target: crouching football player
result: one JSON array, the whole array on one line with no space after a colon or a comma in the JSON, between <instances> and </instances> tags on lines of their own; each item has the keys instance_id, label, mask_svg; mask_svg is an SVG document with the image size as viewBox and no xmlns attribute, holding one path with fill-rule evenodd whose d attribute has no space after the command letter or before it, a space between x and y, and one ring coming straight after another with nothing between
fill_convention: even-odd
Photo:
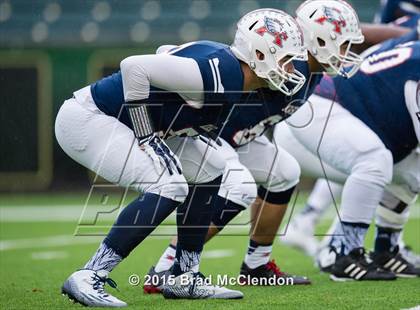
<instances>
[{"instance_id":1,"label":"crouching football player","mask_svg":"<svg viewBox=\"0 0 420 310\"><path fill-rule=\"evenodd\" d=\"M420 178L419 170L420 158L417 149L419 143L420 131L418 117L419 109L419 62L420 48L417 29L405 36L387 41L370 51L362 64L359 72L351 80L344 80L339 77L333 79L326 77L322 80L316 92L304 107L290 119L291 123L299 123L306 119L314 119L307 127L299 129L280 125L276 128L275 135L276 142L283 146L297 158L303 170L313 174L314 167L318 167L318 176L323 175L318 159L323 162L327 178L344 183L341 206L341 224L337 225L330 242L331 249L336 253L330 270L332 279L337 281L354 280L394 280L396 276L408 277L417 276L420 272L399 254L398 242L400 231L408 216L408 206L413 203L419 190ZM364 238L376 210L377 217L377 231L375 245L371 258L374 263L370 264L365 260ZM309 156L303 155L308 152L312 154L312 161Z\"/></svg>"},{"instance_id":2,"label":"crouching football player","mask_svg":"<svg viewBox=\"0 0 420 310\"><path fill-rule=\"evenodd\" d=\"M132 56L121 61L120 71L74 93L73 98L65 101L57 116L55 127L57 140L65 152L73 159L109 181L125 187L129 186L144 194L122 210L112 228L96 252L83 268L73 273L65 282L62 289L63 293L85 305L94 306L123 307L127 304L104 291L104 283L116 284L108 278L108 274L172 212L183 205L188 194L188 184L183 174L179 160L162 139L159 131L182 135L190 132L187 128L205 128L209 125L219 125L219 115L240 100L243 92L265 87L287 91L292 95L300 89L305 81L294 68L292 61L298 59L306 59L306 50L301 39L302 35L298 26L292 22L287 28L286 35L293 37L285 47L277 47L263 56L257 50L259 45L273 45L273 37L260 36L249 46L253 57L261 57L257 67L244 62L231 52L229 46L209 41L192 42L181 46L170 54ZM172 273L175 278L174 284L165 286L164 296L168 298L243 298L241 292L203 283L197 284L196 278L202 276L197 270L203 243L191 241L194 236L179 223L178 238L185 241L179 243L176 256L176 263ZM283 19L291 17L277 10L266 9L255 15L255 24L263 25L267 18L275 19L278 27ZM178 281L183 274L190 280L186 285ZM196 139L188 138L187 143L200 143ZM219 175L223 173L225 167L221 165ZM194 226L193 218L186 224ZM197 150L202 149L200 145L193 146ZM302 78L296 80L296 75Z\"/></svg>"},{"instance_id":3,"label":"crouching football player","mask_svg":"<svg viewBox=\"0 0 420 310\"><path fill-rule=\"evenodd\" d=\"M309 46L310 56L308 62L295 62L295 66L305 76L307 81L300 91L291 97L289 92L259 89L257 93L250 93L235 106L220 136L236 150L236 157L232 156L232 161L239 161L236 166L245 166L251 173L259 187L257 199L251 209L251 229L249 245L239 273L251 279L282 278L291 278L294 284L309 284L310 282L306 277L294 276L280 271L274 260L270 260L272 245L289 202L300 175L300 169L295 159L283 149L273 144L263 135L266 130L290 116L305 102L305 98L313 92L321 77L318 73L325 70L349 78L358 70L361 58L350 50L354 44L363 43L363 36L357 15L351 6L343 1L327 0L311 0L302 4L297 12L297 20L304 32L306 42ZM240 20L232 50L238 58L259 70L264 69L260 59L254 59L255 55L248 49L248 44L261 36L272 38L272 21L268 20L263 24L255 24L252 12ZM221 205L213 211L212 223L207 236L207 240L213 237L244 209ZM173 264L176 248L176 239L172 241L155 267L151 267L150 274L166 275ZM281 37L272 47L277 50L282 44L287 45L292 37ZM145 286L145 292L159 292L159 286ZM262 46L258 48L265 55L271 51ZM222 189L230 183L223 181Z\"/></svg>"}]
</instances>

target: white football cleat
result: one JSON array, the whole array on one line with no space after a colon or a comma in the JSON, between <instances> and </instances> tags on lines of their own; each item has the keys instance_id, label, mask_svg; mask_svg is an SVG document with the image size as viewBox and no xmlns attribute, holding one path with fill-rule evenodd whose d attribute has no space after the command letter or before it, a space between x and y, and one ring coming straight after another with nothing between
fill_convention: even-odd
<instances>
[{"instance_id":1,"label":"white football cleat","mask_svg":"<svg viewBox=\"0 0 420 310\"><path fill-rule=\"evenodd\" d=\"M285 235L279 237L280 241L284 244L298 249L302 251L307 255L313 257L316 255L319 245L319 241L315 238L314 233L314 226L313 222L306 217L298 215L291 221L288 227Z\"/></svg>"},{"instance_id":2,"label":"white football cleat","mask_svg":"<svg viewBox=\"0 0 420 310\"><path fill-rule=\"evenodd\" d=\"M112 287L116 288L116 284L112 279L108 278L108 272L104 270L96 271L84 269L75 272L65 281L62 287L62 291L63 295L67 295L70 299L85 306L98 307L124 307L128 304L105 292L104 287L105 283L107 283Z\"/></svg>"},{"instance_id":3,"label":"white football cleat","mask_svg":"<svg viewBox=\"0 0 420 310\"><path fill-rule=\"evenodd\" d=\"M200 273L196 273L189 271L174 278L173 281L169 281L163 286L162 291L164 297L168 299L239 299L243 298L243 293L239 291L229 289L215 285L213 285Z\"/></svg>"}]
</instances>

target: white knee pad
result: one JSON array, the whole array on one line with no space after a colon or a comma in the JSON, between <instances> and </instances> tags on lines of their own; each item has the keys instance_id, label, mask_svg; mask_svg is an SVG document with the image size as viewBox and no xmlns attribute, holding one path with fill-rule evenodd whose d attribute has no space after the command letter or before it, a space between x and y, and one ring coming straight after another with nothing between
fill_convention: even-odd
<instances>
[{"instance_id":1,"label":"white knee pad","mask_svg":"<svg viewBox=\"0 0 420 310\"><path fill-rule=\"evenodd\" d=\"M391 184L386 187L382 200L376 211L376 221L377 225L383 227L387 227L397 229L402 229L404 225L408 220L409 216L409 212L410 206L414 204L417 199L417 194L410 191L409 186L404 186Z\"/></svg>"},{"instance_id":2,"label":"white knee pad","mask_svg":"<svg viewBox=\"0 0 420 310\"><path fill-rule=\"evenodd\" d=\"M392 186L389 190L403 201L410 200L412 197L412 195L405 195L405 192L414 193L420 193L420 148L419 146L402 160L394 165L393 180L393 185L402 185L400 186ZM401 190L402 187L406 188ZM405 199L404 196L408 196Z\"/></svg>"},{"instance_id":3,"label":"white knee pad","mask_svg":"<svg viewBox=\"0 0 420 310\"><path fill-rule=\"evenodd\" d=\"M231 201L247 209L255 200L257 196L257 187L255 182L249 170L238 161L240 160L231 160L227 162L225 170L223 174L222 183L218 193L218 195Z\"/></svg>"},{"instance_id":4,"label":"white knee pad","mask_svg":"<svg viewBox=\"0 0 420 310\"><path fill-rule=\"evenodd\" d=\"M374 217L375 211L382 197L385 186L391 181L392 175L392 157L390 152L384 148L376 148L370 151L365 151L361 156L357 157L353 163L350 176L347 179L344 185L343 190L341 206L341 219L346 222L370 224Z\"/></svg>"},{"instance_id":5,"label":"white knee pad","mask_svg":"<svg viewBox=\"0 0 420 310\"><path fill-rule=\"evenodd\" d=\"M237 149L237 151L241 163L247 167L252 174L256 182L270 192L278 193L289 189L293 187L299 182L300 174L300 167L295 158L282 148L269 141L267 137L261 136L250 143Z\"/></svg>"},{"instance_id":6,"label":"white knee pad","mask_svg":"<svg viewBox=\"0 0 420 310\"><path fill-rule=\"evenodd\" d=\"M385 148L381 147L369 151L358 157L352 168L351 175L368 182L373 183L377 185L384 186L388 184L392 181L393 169L393 158L391 152Z\"/></svg>"},{"instance_id":7,"label":"white knee pad","mask_svg":"<svg viewBox=\"0 0 420 310\"><path fill-rule=\"evenodd\" d=\"M296 159L284 150L279 150L277 154L278 154L275 164L272 171L272 176L267 184L263 184L264 188L265 188L270 192L282 192L287 190L297 185L300 179L301 170L299 165Z\"/></svg>"},{"instance_id":8,"label":"white knee pad","mask_svg":"<svg viewBox=\"0 0 420 310\"><path fill-rule=\"evenodd\" d=\"M146 187L146 192L153 193L169 199L174 200L180 202L184 202L188 194L189 190L188 184L184 176L178 174L170 175L166 173L159 179L159 181ZM143 183L142 187L145 187Z\"/></svg>"}]
</instances>

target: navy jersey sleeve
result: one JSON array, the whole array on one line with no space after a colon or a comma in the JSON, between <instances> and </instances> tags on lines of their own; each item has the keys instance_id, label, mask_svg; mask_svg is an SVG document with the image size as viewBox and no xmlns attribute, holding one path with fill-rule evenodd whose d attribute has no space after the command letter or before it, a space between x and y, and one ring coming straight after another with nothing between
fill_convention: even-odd
<instances>
[{"instance_id":1,"label":"navy jersey sleeve","mask_svg":"<svg viewBox=\"0 0 420 310\"><path fill-rule=\"evenodd\" d=\"M198 63L203 80L206 102L212 102L214 98L213 94L223 94L223 97L232 102L239 99L243 90L243 75L239 60L231 53L229 46L220 43L209 41L198 41L180 47L172 51L171 54L182 57L192 58Z\"/></svg>"}]
</instances>

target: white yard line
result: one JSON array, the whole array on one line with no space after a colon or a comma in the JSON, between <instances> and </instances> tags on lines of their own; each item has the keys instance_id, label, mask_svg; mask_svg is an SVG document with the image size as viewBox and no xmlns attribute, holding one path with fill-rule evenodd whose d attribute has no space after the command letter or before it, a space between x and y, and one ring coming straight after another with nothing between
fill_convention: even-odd
<instances>
[{"instance_id":1,"label":"white yard line","mask_svg":"<svg viewBox=\"0 0 420 310\"><path fill-rule=\"evenodd\" d=\"M69 255L70 254L66 251L42 251L40 252L32 252L31 254L31 258L34 260L45 260L62 259L67 258Z\"/></svg>"},{"instance_id":2,"label":"white yard line","mask_svg":"<svg viewBox=\"0 0 420 310\"><path fill-rule=\"evenodd\" d=\"M220 249L218 250L204 250L203 253L202 257L204 258L211 259L215 259L219 258L230 257L235 255L235 251L234 250L226 249Z\"/></svg>"},{"instance_id":3,"label":"white yard line","mask_svg":"<svg viewBox=\"0 0 420 310\"><path fill-rule=\"evenodd\" d=\"M47 222L51 221L58 222L71 222L78 223L84 207L83 205L69 205L47 206L37 206L23 205L21 206L4 206L0 207L0 223L15 222ZM420 219L420 207L418 203L411 208L410 218L416 219ZM326 213L322 220L332 220L336 214L335 208L330 208ZM100 210L100 205L92 205L88 207L94 210ZM176 217L175 212L170 215L169 219L175 223ZM106 216L107 220L111 218L111 216L107 214L102 216ZM296 214L299 210L294 210ZM94 215L90 214L88 215L91 217ZM284 218L287 219L289 214Z\"/></svg>"},{"instance_id":4,"label":"white yard line","mask_svg":"<svg viewBox=\"0 0 420 310\"><path fill-rule=\"evenodd\" d=\"M36 238L19 239L11 240L4 240L0 241L0 251L14 250L19 249L32 249L58 247L63 246L76 245L98 243L104 238L102 237L91 236L85 237L77 237L70 235L58 235L54 236Z\"/></svg>"},{"instance_id":5,"label":"white yard line","mask_svg":"<svg viewBox=\"0 0 420 310\"><path fill-rule=\"evenodd\" d=\"M56 235L52 236L33 238L27 238L7 240L0 240L0 251L16 250L23 249L38 249L59 247L76 245L93 244L99 244L99 242L103 240L104 236L91 236L87 235L83 236L65 235ZM176 225L172 226L168 226L159 228L154 231L150 238L157 239L170 240L176 233ZM233 229L226 228L226 232L238 234L242 232L245 236L249 229L245 226ZM215 252L209 255L215 258L219 255L231 255L225 251L226 252Z\"/></svg>"},{"instance_id":6,"label":"white yard line","mask_svg":"<svg viewBox=\"0 0 420 310\"><path fill-rule=\"evenodd\" d=\"M73 222L78 223L84 207L83 205L70 205L48 206L34 206L27 205L23 206L12 206L0 207L0 222L46 222L50 221L59 222ZM100 210L101 205L92 205L88 207L94 210ZM172 213L169 218L175 220L175 213ZM106 214L105 217L110 218L110 215ZM117 215L115 212L115 218Z\"/></svg>"},{"instance_id":7,"label":"white yard line","mask_svg":"<svg viewBox=\"0 0 420 310\"><path fill-rule=\"evenodd\" d=\"M78 221L81 213L84 207L80 205L50 206L28 206L9 206L0 208L0 222L30 222L53 221L65 222L74 221Z\"/></svg>"}]
</instances>

